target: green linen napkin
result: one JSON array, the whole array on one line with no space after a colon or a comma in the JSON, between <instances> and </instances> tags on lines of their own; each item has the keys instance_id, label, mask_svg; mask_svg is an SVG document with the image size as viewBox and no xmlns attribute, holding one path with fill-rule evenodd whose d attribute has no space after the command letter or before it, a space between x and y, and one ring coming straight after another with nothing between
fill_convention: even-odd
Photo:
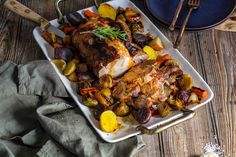
<instances>
[{"instance_id":1,"label":"green linen napkin","mask_svg":"<svg viewBox=\"0 0 236 157\"><path fill-rule=\"evenodd\" d=\"M62 83L48 61L35 61L24 65L16 65L10 62L6 62L0 66L0 150L0 157L39 157L71 157L76 156L83 157L125 157L132 156L142 148L145 147L140 135L114 144L108 143L103 141L90 125L74 102L69 96Z\"/></svg>"}]
</instances>

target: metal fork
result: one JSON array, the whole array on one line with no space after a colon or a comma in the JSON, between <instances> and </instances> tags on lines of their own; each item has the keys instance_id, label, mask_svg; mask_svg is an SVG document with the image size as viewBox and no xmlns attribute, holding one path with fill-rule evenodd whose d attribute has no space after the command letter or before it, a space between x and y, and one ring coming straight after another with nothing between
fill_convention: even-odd
<instances>
[{"instance_id":1,"label":"metal fork","mask_svg":"<svg viewBox=\"0 0 236 157\"><path fill-rule=\"evenodd\" d=\"M183 34L188 21L191 14L193 10L198 8L200 4L200 0L188 0L188 3L187 4L189 9L186 17L185 18L185 19L181 27L177 38L174 45L174 48L178 48L179 45L182 39Z\"/></svg>"}]
</instances>

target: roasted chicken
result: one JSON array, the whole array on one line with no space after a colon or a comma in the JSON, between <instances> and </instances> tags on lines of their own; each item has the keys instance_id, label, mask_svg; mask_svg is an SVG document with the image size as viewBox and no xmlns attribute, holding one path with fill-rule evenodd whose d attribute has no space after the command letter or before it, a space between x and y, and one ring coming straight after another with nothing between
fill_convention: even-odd
<instances>
[{"instance_id":1,"label":"roasted chicken","mask_svg":"<svg viewBox=\"0 0 236 157\"><path fill-rule=\"evenodd\" d=\"M154 60L148 60L136 66L131 68L120 80L116 87L115 87L113 92L113 96L120 101L125 102L126 102L130 105L136 109L140 109L144 107L150 107L150 104L154 102L158 103L166 100L170 93L169 92L170 84L174 83L174 80L175 82L177 76L182 75L182 71L178 66L172 65L165 65L160 68L157 67Z\"/></svg>"},{"instance_id":2,"label":"roasted chicken","mask_svg":"<svg viewBox=\"0 0 236 157\"><path fill-rule=\"evenodd\" d=\"M79 25L78 30L73 33L72 40L74 46L78 49L80 54L90 68L96 76L100 78L102 76L109 73L112 77L116 77L122 74L130 68L135 65L146 59L147 59L147 55L143 52L141 48L131 43L132 39L131 34L129 28L125 23L120 20L114 21L105 18L97 17L91 17ZM118 39L112 40L107 39L101 40L91 32L91 31L97 27L101 27L102 26L111 26L124 31L127 33L127 41L122 41Z\"/></svg>"}]
</instances>

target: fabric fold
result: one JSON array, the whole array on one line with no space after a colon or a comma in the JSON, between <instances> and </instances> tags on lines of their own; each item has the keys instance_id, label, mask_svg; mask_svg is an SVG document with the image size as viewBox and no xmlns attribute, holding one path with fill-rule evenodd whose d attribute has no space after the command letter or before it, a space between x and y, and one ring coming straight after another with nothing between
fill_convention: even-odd
<instances>
[{"instance_id":1,"label":"fabric fold","mask_svg":"<svg viewBox=\"0 0 236 157\"><path fill-rule=\"evenodd\" d=\"M0 66L0 136L0 157L26 157L30 156L45 157L71 157L75 156L96 157L128 157L132 156L145 146L140 136L133 137L129 139L113 144L104 142L89 124L80 110L74 102L72 98L70 98L65 88L48 61L36 61L23 65L18 65L8 62Z\"/></svg>"}]
</instances>

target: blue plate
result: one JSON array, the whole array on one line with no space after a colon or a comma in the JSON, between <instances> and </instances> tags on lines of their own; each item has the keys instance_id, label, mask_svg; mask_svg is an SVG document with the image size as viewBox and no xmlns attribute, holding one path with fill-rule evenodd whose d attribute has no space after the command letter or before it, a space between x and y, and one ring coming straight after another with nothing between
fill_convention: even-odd
<instances>
[{"instance_id":1,"label":"blue plate","mask_svg":"<svg viewBox=\"0 0 236 157\"><path fill-rule=\"evenodd\" d=\"M191 31L208 29L218 25L226 20L229 15L234 11L236 4L236 0L201 0L200 3L200 7L196 10L193 11L186 27L186 30L191 30ZM161 22L169 26L175 13L175 11L179 2L179 0L145 0L147 8L154 17ZM176 24L176 28L180 28L183 21L187 13L187 0L185 0L183 6Z\"/></svg>"}]
</instances>

